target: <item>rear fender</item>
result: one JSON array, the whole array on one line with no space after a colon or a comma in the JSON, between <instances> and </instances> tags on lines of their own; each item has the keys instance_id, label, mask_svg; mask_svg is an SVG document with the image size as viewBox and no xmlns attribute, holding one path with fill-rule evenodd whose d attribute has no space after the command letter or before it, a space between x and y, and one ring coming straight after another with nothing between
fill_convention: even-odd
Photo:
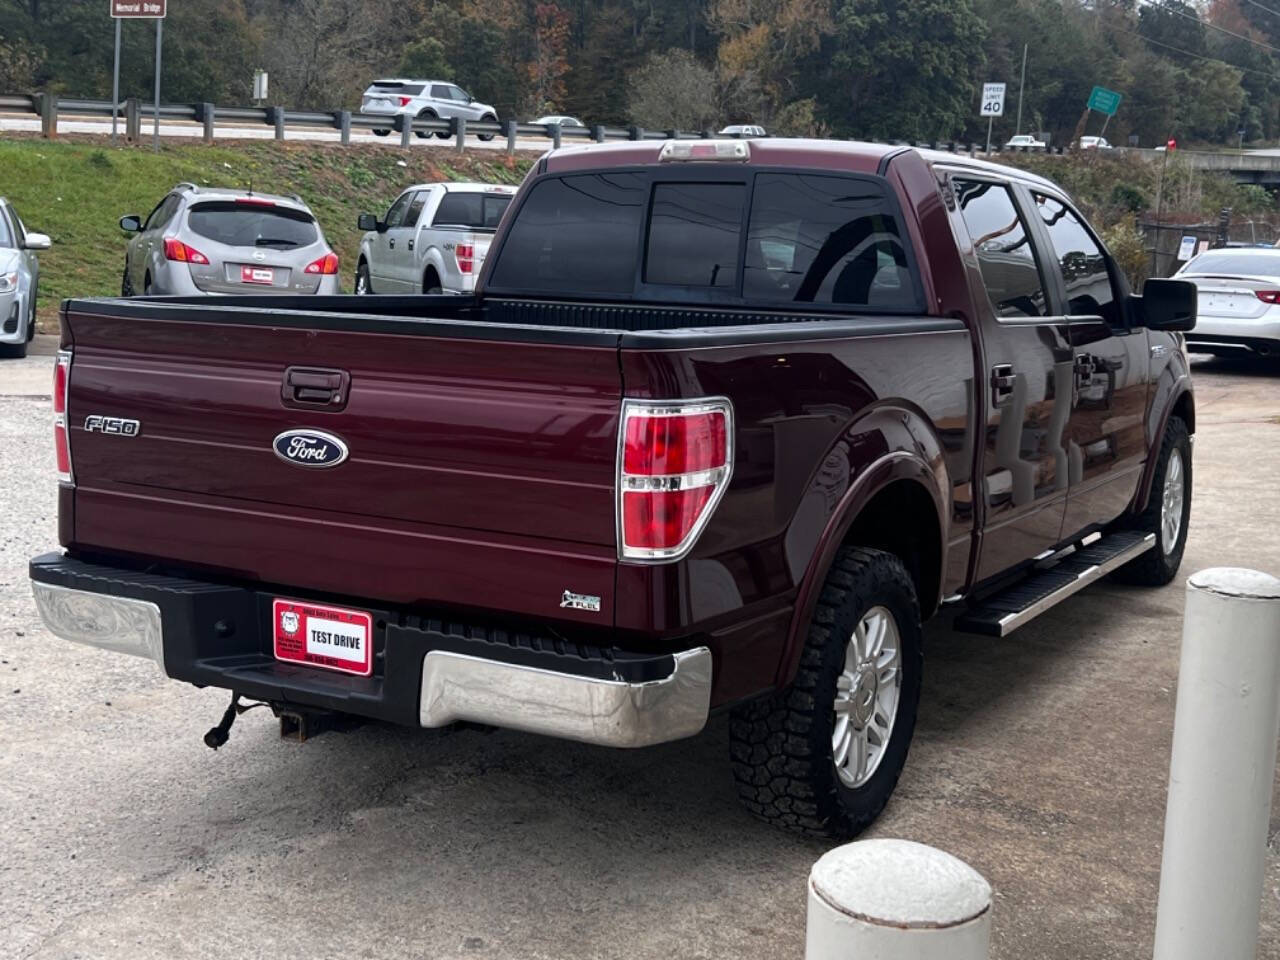
<instances>
[{"instance_id":1,"label":"rear fender","mask_svg":"<svg viewBox=\"0 0 1280 960\"><path fill-rule=\"evenodd\" d=\"M949 531L947 497L943 494L951 487L940 440L921 412L910 407L887 405L870 409L841 435L812 479L807 500L825 498L830 507L808 546L808 562L798 589L796 601L775 682L780 689L793 682L808 626L832 561L863 509L889 485L903 480L920 485L930 496L938 523L940 570L945 568L945 551ZM789 554L803 536L799 528L810 526L799 515L788 534ZM941 576L938 595L919 598L926 618L937 607L940 597Z\"/></svg>"}]
</instances>

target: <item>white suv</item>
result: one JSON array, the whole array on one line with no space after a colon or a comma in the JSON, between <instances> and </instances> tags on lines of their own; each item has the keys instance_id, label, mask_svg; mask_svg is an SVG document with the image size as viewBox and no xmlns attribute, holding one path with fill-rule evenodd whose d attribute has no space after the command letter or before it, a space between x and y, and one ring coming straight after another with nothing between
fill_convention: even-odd
<instances>
[{"instance_id":1,"label":"white suv","mask_svg":"<svg viewBox=\"0 0 1280 960\"><path fill-rule=\"evenodd\" d=\"M480 103L455 84L439 81L404 79L377 80L364 92L360 109L362 114L413 119L448 119L460 117L470 121L497 121L497 113L492 105ZM387 128L374 127L375 135L386 136L395 122L394 118ZM481 140L493 140L494 133L479 134ZM449 138L448 132L437 132L436 136L442 139ZM416 137L425 138L427 133L415 131Z\"/></svg>"}]
</instances>

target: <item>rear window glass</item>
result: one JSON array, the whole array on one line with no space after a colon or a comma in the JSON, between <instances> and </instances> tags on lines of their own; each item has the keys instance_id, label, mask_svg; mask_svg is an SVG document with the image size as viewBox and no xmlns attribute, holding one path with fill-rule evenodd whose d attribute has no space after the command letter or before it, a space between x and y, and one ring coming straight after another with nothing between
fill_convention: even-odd
<instances>
[{"instance_id":1,"label":"rear window glass","mask_svg":"<svg viewBox=\"0 0 1280 960\"><path fill-rule=\"evenodd\" d=\"M891 204L879 183L852 178L797 174L761 174L757 177L749 226L743 280L743 298L749 301L779 301L908 310L917 303L905 245Z\"/></svg>"},{"instance_id":2,"label":"rear window glass","mask_svg":"<svg viewBox=\"0 0 1280 960\"><path fill-rule=\"evenodd\" d=\"M703 183L685 184L660 183L654 186L644 278L646 283L733 288L736 284L740 227L746 187L741 184Z\"/></svg>"},{"instance_id":3,"label":"rear window glass","mask_svg":"<svg viewBox=\"0 0 1280 960\"><path fill-rule=\"evenodd\" d=\"M318 230L314 219L310 214L286 208L276 208L248 203L233 202L202 203L192 207L188 216L188 227L195 234L228 246L288 248L310 245L318 240Z\"/></svg>"},{"instance_id":4,"label":"rear window glass","mask_svg":"<svg viewBox=\"0 0 1280 960\"><path fill-rule=\"evenodd\" d=\"M558 294L587 293L630 295L634 285L640 229L648 193L647 179L631 173L581 174L536 183L519 211L505 241L494 272L493 286L510 290L541 291Z\"/></svg>"},{"instance_id":5,"label":"rear window glass","mask_svg":"<svg viewBox=\"0 0 1280 960\"><path fill-rule=\"evenodd\" d=\"M458 226L476 229L494 230L511 201L511 195L459 192L448 192L442 199L434 217L433 224L439 226Z\"/></svg>"},{"instance_id":6,"label":"rear window glass","mask_svg":"<svg viewBox=\"0 0 1280 960\"><path fill-rule=\"evenodd\" d=\"M1189 261L1181 272L1196 274L1221 274L1233 276L1249 276L1280 277L1280 250L1273 252L1210 251L1200 255Z\"/></svg>"}]
</instances>

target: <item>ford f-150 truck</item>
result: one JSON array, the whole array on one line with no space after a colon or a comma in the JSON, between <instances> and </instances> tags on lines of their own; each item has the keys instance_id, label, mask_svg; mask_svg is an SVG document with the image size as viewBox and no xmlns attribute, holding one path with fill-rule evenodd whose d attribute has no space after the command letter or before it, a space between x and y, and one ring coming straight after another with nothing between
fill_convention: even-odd
<instances>
[{"instance_id":1,"label":"ford f-150 truck","mask_svg":"<svg viewBox=\"0 0 1280 960\"><path fill-rule=\"evenodd\" d=\"M500 224L476 294L470 296L73 300L64 306L54 405L62 550L30 562L38 609L55 635L153 659L171 679L230 690L233 704L205 741L220 746L242 699L267 703L298 734L352 716L434 728L462 721L632 748L696 735L713 712L728 711L731 761L744 803L759 817L811 834L844 838L867 826L888 800L906 760L922 684L922 621L945 612L957 629L1001 637L1103 575L1156 586L1175 576L1188 532L1195 410L1181 333L1195 325L1195 287L1178 280L1150 280L1138 297L1067 195L1044 178L963 157L869 144L765 139L643 142L558 149L538 161Z\"/></svg>"}]
</instances>

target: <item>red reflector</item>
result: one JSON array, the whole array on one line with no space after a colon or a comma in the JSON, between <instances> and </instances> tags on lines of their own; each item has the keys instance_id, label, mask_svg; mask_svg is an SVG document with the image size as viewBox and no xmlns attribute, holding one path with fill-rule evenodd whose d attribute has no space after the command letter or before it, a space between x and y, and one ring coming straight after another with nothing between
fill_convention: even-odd
<instances>
[{"instance_id":1,"label":"red reflector","mask_svg":"<svg viewBox=\"0 0 1280 960\"><path fill-rule=\"evenodd\" d=\"M339 269L339 259L336 253L331 252L307 265L303 271L307 274L334 275L338 273Z\"/></svg>"},{"instance_id":2,"label":"red reflector","mask_svg":"<svg viewBox=\"0 0 1280 960\"><path fill-rule=\"evenodd\" d=\"M209 265L209 260L203 253L173 237L165 237L164 242L164 253L167 260L179 262L184 262L201 265Z\"/></svg>"},{"instance_id":3,"label":"red reflector","mask_svg":"<svg viewBox=\"0 0 1280 960\"><path fill-rule=\"evenodd\" d=\"M458 243L455 248L455 258L460 272L468 274L473 273L474 259L474 245Z\"/></svg>"},{"instance_id":4,"label":"red reflector","mask_svg":"<svg viewBox=\"0 0 1280 960\"><path fill-rule=\"evenodd\" d=\"M727 456L725 414L719 411L672 416L633 416L627 420L624 457L624 471L629 474L647 476L684 474L713 469L725 465Z\"/></svg>"},{"instance_id":5,"label":"red reflector","mask_svg":"<svg viewBox=\"0 0 1280 960\"><path fill-rule=\"evenodd\" d=\"M61 423L55 423L55 446L57 469L59 474L64 477L70 477L70 453L66 426Z\"/></svg>"},{"instance_id":6,"label":"red reflector","mask_svg":"<svg viewBox=\"0 0 1280 960\"><path fill-rule=\"evenodd\" d=\"M1256 292L1257 298L1265 302L1273 304L1280 303L1280 290L1260 290Z\"/></svg>"},{"instance_id":7,"label":"red reflector","mask_svg":"<svg viewBox=\"0 0 1280 960\"><path fill-rule=\"evenodd\" d=\"M715 487L708 485L684 490L625 492L623 498L623 519L627 547L648 550L660 550L676 548L686 539L713 495Z\"/></svg>"},{"instance_id":8,"label":"red reflector","mask_svg":"<svg viewBox=\"0 0 1280 960\"><path fill-rule=\"evenodd\" d=\"M52 398L54 415L60 415L65 414L66 406L66 392L69 366L60 360L55 365Z\"/></svg>"}]
</instances>

